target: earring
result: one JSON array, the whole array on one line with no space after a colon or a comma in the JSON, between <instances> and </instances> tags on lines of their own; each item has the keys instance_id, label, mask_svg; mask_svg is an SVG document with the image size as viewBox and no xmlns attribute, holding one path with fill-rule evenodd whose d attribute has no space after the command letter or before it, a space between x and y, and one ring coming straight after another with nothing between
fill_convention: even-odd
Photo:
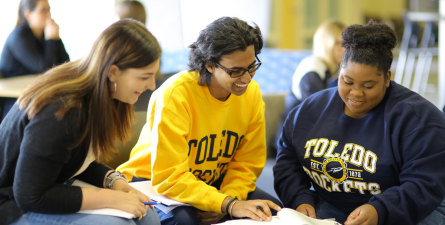
<instances>
[{"instance_id":1,"label":"earring","mask_svg":"<svg viewBox=\"0 0 445 225\"><path fill-rule=\"evenodd\" d=\"M113 92L111 92L111 90L110 90L111 93L115 93L117 89L117 85L116 82L111 82L114 83L114 91ZM111 89L111 88L110 89Z\"/></svg>"}]
</instances>

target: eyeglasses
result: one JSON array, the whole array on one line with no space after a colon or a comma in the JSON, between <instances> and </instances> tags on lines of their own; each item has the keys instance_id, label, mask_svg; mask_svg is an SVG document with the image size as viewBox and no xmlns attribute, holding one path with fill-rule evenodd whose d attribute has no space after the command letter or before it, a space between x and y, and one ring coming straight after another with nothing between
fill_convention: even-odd
<instances>
[{"instance_id":1,"label":"eyeglasses","mask_svg":"<svg viewBox=\"0 0 445 225\"><path fill-rule=\"evenodd\" d=\"M252 76L250 77L254 76L252 74L260 67L262 63L258 58L256 55L255 57L258 62L252 65L247 69L242 69L231 71L228 70L219 64L220 63L215 62L217 66L218 66L222 69L228 74L229 74L231 78L237 78L242 76L247 72Z\"/></svg>"}]
</instances>

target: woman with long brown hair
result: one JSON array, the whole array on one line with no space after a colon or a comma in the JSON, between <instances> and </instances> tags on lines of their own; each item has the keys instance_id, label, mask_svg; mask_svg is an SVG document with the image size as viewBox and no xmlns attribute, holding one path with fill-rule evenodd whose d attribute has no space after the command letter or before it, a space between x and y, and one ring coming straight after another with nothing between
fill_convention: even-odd
<instances>
[{"instance_id":1,"label":"woman with long brown hair","mask_svg":"<svg viewBox=\"0 0 445 225\"><path fill-rule=\"evenodd\" d=\"M128 19L115 22L99 36L88 55L82 59L55 67L36 79L21 95L0 126L0 210L1 224L48 224L50 220L58 224L66 224L73 221L83 224L159 224L159 220L154 210L143 204L151 200L129 185L123 175L100 162L101 158L110 158L118 152L114 144L116 139L125 142L129 137L134 116L133 105L143 91L155 89L154 75L159 68L161 49L156 39L141 23ZM128 220L116 217L108 216L76 214L79 210L94 209L98 208L115 208L131 213L139 217L149 213L143 220ZM74 178L102 188L90 188L66 185L68 181Z\"/></svg>"}]
</instances>

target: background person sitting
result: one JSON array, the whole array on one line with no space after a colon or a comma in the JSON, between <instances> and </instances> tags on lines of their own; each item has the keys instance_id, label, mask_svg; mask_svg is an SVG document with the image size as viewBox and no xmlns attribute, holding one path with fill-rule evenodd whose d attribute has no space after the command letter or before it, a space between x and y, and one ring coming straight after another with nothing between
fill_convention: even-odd
<instances>
[{"instance_id":1,"label":"background person sitting","mask_svg":"<svg viewBox=\"0 0 445 225\"><path fill-rule=\"evenodd\" d=\"M19 10L17 23L15 28L8 37L4 45L0 61L0 72L5 78L17 76L42 73L53 66L69 61L69 57L66 51L63 43L59 35L59 26L51 17L50 7L47 0L21 0ZM15 98L0 98L0 106L2 113L2 118L6 115L16 100Z\"/></svg>"},{"instance_id":2,"label":"background person sitting","mask_svg":"<svg viewBox=\"0 0 445 225\"><path fill-rule=\"evenodd\" d=\"M119 17L119 19L131 18L140 22L144 24L145 26L146 22L146 11L143 5L143 4L138 1L126 1L119 3L117 6L117 10L116 10Z\"/></svg>"},{"instance_id":3,"label":"background person sitting","mask_svg":"<svg viewBox=\"0 0 445 225\"><path fill-rule=\"evenodd\" d=\"M337 84L337 73L341 60L344 49L340 46L341 39L341 32L347 27L340 21L333 18L322 23L317 29L313 38L313 55L305 58L301 61L294 74L292 80L291 92L285 97L285 108L279 122L275 135L270 143L270 149L277 150L277 142L281 134L283 124L289 112L308 97L313 94L321 90L338 85Z\"/></svg>"}]
</instances>

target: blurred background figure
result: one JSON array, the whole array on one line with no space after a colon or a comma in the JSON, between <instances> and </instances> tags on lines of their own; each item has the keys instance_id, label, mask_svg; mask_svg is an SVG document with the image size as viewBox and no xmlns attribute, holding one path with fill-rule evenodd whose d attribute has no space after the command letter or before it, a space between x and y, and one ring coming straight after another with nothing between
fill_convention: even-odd
<instances>
[{"instance_id":1,"label":"blurred background figure","mask_svg":"<svg viewBox=\"0 0 445 225\"><path fill-rule=\"evenodd\" d=\"M146 12L144 7L143 4L138 1L125 1L120 3L119 3L116 8L117 13L119 17L119 19L131 18L136 20L144 24L145 26L146 22Z\"/></svg>"},{"instance_id":2,"label":"blurred background figure","mask_svg":"<svg viewBox=\"0 0 445 225\"><path fill-rule=\"evenodd\" d=\"M338 20L334 19L330 19L322 23L317 29L313 38L313 55L307 57L301 61L292 78L292 84L291 91L285 98L285 108L278 125L275 135L270 143L272 151L277 149L277 141L280 137L284 121L291 110L311 95L321 90L331 87L337 86L338 69L341 62L344 49L340 44L341 40L341 33L346 28L345 24Z\"/></svg>"},{"instance_id":3,"label":"blurred background figure","mask_svg":"<svg viewBox=\"0 0 445 225\"><path fill-rule=\"evenodd\" d=\"M5 43L0 60L0 71L5 78L17 76L42 73L53 66L69 61L69 56L66 51L63 43L59 35L59 26L51 17L50 7L47 0L22 0L20 3L17 23L15 28L8 37ZM1 118L4 118L16 100L15 98L0 98Z\"/></svg>"}]
</instances>

